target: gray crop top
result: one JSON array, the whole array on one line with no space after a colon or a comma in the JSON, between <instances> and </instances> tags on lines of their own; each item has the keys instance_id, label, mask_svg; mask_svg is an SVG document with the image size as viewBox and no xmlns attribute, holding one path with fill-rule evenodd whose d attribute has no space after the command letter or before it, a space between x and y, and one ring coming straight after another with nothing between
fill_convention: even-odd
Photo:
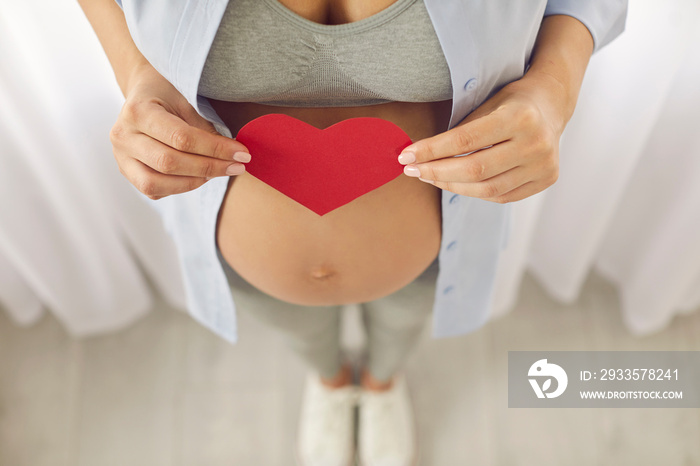
<instances>
[{"instance_id":1,"label":"gray crop top","mask_svg":"<svg viewBox=\"0 0 700 466\"><path fill-rule=\"evenodd\" d=\"M271 105L301 107L336 107L370 105L394 101L415 102L430 102L452 99L452 89L449 69L431 21L422 0L399 0L380 12L357 22L335 25L324 25L309 20L295 13L276 0L230 0L205 63L198 90L202 96L224 101L261 103Z\"/></svg>"}]
</instances>

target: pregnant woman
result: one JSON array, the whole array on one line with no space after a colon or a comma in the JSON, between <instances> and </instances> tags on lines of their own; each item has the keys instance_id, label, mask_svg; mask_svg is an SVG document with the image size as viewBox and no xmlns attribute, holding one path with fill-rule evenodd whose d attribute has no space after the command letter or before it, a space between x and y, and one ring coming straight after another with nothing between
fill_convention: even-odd
<instances>
[{"instance_id":1,"label":"pregnant woman","mask_svg":"<svg viewBox=\"0 0 700 466\"><path fill-rule=\"evenodd\" d=\"M401 367L432 311L435 337L464 334L479 327L488 315L498 254L507 242L508 205L545 189L558 179L558 139L572 114L590 54L622 32L627 2L623 1L402 0L170 0L81 0L81 5L101 41L127 101L110 135L121 171L161 215L179 250L191 315L225 339L236 342L235 311L247 312L276 330L310 366L298 435L298 462L307 465L346 465L354 461L353 405L360 403L357 454L364 465L408 465L417 462L417 444L408 394ZM267 114L284 114L320 129L358 117L374 117L393 123L410 138L409 145L393 155L404 174L321 216L245 171L257 154L233 137L248 123ZM353 384L352 370L339 348L339 314L343 304L360 303L369 341L364 364L359 369L359 387ZM346 168L348 184L361 178L373 160L358 156L358 162ZM318 151L313 158L329 158L335 154Z\"/></svg>"}]
</instances>

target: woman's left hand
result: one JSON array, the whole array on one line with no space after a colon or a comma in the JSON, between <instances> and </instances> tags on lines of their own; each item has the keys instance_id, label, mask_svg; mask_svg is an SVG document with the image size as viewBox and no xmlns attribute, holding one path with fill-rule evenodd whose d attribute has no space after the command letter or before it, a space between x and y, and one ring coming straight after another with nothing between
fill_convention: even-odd
<instances>
[{"instance_id":1,"label":"woman's left hand","mask_svg":"<svg viewBox=\"0 0 700 466\"><path fill-rule=\"evenodd\" d=\"M559 167L558 152L559 140L568 119L564 110L566 93L561 83L549 75L528 73L521 79L506 86L475 110L457 126L441 134L415 142L404 149L399 157L399 162L407 165L403 172L409 176L415 176L438 187L458 194L500 203L518 201L537 193L554 184L558 177Z\"/></svg>"}]
</instances>

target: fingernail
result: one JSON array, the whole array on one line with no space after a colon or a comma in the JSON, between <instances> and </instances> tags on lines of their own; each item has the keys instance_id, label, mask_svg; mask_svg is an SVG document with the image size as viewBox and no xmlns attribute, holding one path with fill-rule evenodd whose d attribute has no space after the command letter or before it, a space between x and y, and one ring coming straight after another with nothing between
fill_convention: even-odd
<instances>
[{"instance_id":1,"label":"fingernail","mask_svg":"<svg viewBox=\"0 0 700 466\"><path fill-rule=\"evenodd\" d=\"M245 167L243 165L237 164L232 164L227 167L226 172L227 175L237 175L241 174L245 171Z\"/></svg>"},{"instance_id":2,"label":"fingernail","mask_svg":"<svg viewBox=\"0 0 700 466\"><path fill-rule=\"evenodd\" d=\"M411 177L419 177L420 175L420 171L417 167L413 166L406 166L404 169L404 174Z\"/></svg>"},{"instance_id":3,"label":"fingernail","mask_svg":"<svg viewBox=\"0 0 700 466\"><path fill-rule=\"evenodd\" d=\"M416 161L416 158L415 153L411 152L404 152L399 155L398 159L399 163L405 165Z\"/></svg>"},{"instance_id":4,"label":"fingernail","mask_svg":"<svg viewBox=\"0 0 700 466\"><path fill-rule=\"evenodd\" d=\"M435 184L435 181L421 178L419 177L418 179L424 182L431 184Z\"/></svg>"},{"instance_id":5,"label":"fingernail","mask_svg":"<svg viewBox=\"0 0 700 466\"><path fill-rule=\"evenodd\" d=\"M240 151L235 153L234 152L233 159L239 162L248 162L252 159L250 154L245 152Z\"/></svg>"}]
</instances>

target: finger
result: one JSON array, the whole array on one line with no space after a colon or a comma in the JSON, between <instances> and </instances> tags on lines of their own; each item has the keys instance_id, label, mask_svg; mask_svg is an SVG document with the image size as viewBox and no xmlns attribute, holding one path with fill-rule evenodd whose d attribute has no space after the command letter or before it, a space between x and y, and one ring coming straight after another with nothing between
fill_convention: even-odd
<instances>
[{"instance_id":1,"label":"finger","mask_svg":"<svg viewBox=\"0 0 700 466\"><path fill-rule=\"evenodd\" d=\"M213 124L199 115L195 109L188 104L187 103L188 110L183 115L184 121L191 125L199 128L216 135L220 135ZM231 140L238 143L242 147L241 151L234 152L234 160L241 162L248 162L251 160L251 156L247 148L241 143L237 141L234 136Z\"/></svg>"},{"instance_id":2,"label":"finger","mask_svg":"<svg viewBox=\"0 0 700 466\"><path fill-rule=\"evenodd\" d=\"M118 152L122 154L128 154L128 156L123 156L123 160L135 158L153 170L163 174L170 175L187 176L209 178L239 174L245 172L245 166L241 163L237 163L230 160L220 160L215 158L180 152L144 134L136 134L130 137L126 147L120 147Z\"/></svg>"},{"instance_id":3,"label":"finger","mask_svg":"<svg viewBox=\"0 0 700 466\"><path fill-rule=\"evenodd\" d=\"M158 104L154 104L153 110L137 121L137 128L145 134L181 152L192 153L225 160L233 160L235 152L249 152L243 144L234 140L198 127L189 125L178 116L174 115Z\"/></svg>"},{"instance_id":4,"label":"finger","mask_svg":"<svg viewBox=\"0 0 700 466\"><path fill-rule=\"evenodd\" d=\"M185 100L177 109L177 115L181 117L187 124L204 130L213 134L219 134L215 127L211 122L204 118Z\"/></svg>"},{"instance_id":5,"label":"finger","mask_svg":"<svg viewBox=\"0 0 700 466\"><path fill-rule=\"evenodd\" d=\"M171 175L165 175L154 170L136 159L131 158L124 161L121 166L122 171L132 184L141 192L152 199L158 199L169 195L182 193L194 190L208 181L206 178Z\"/></svg>"},{"instance_id":6,"label":"finger","mask_svg":"<svg viewBox=\"0 0 700 466\"><path fill-rule=\"evenodd\" d=\"M399 158L400 163L405 164L414 162L421 163L429 161L463 154L467 154L477 150L504 142L510 139L512 135L511 126L502 116L500 112L494 112L483 117L458 126L438 135L418 141L404 148Z\"/></svg>"},{"instance_id":7,"label":"finger","mask_svg":"<svg viewBox=\"0 0 700 466\"><path fill-rule=\"evenodd\" d=\"M484 198L484 200L501 203L515 202L529 197L542 191L548 187L546 184L531 181L497 197L493 198Z\"/></svg>"},{"instance_id":8,"label":"finger","mask_svg":"<svg viewBox=\"0 0 700 466\"><path fill-rule=\"evenodd\" d=\"M486 180L474 183L463 183L451 181L435 181L430 183L442 189L466 196L484 199L488 199L497 198L533 180L533 175L530 170L521 167L517 167L506 172ZM421 180L428 182L433 180Z\"/></svg>"},{"instance_id":9,"label":"finger","mask_svg":"<svg viewBox=\"0 0 700 466\"><path fill-rule=\"evenodd\" d=\"M523 161L518 150L514 143L509 141L495 145L490 148L477 151L462 157L450 157L421 163L411 164L404 167L404 173L408 176L417 176L424 179L465 183L474 183L488 179L521 165Z\"/></svg>"}]
</instances>

